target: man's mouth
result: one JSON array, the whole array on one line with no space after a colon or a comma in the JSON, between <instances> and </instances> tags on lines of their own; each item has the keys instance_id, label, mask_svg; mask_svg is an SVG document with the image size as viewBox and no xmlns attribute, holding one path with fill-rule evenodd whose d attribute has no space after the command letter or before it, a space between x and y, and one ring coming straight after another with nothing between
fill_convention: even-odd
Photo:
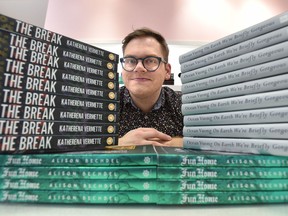
<instances>
[{"instance_id":1,"label":"man's mouth","mask_svg":"<svg viewBox=\"0 0 288 216\"><path fill-rule=\"evenodd\" d=\"M133 80L142 81L146 81L150 79L146 78L143 78L140 77L136 78L131 79Z\"/></svg>"}]
</instances>

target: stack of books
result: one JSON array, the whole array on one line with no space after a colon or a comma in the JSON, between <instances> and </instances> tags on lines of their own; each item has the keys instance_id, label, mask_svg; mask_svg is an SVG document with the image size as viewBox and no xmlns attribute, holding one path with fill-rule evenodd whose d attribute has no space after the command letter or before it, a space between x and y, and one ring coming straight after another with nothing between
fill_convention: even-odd
<instances>
[{"instance_id":1,"label":"stack of books","mask_svg":"<svg viewBox=\"0 0 288 216\"><path fill-rule=\"evenodd\" d=\"M45 203L67 203L71 204L75 203L88 204L155 204L157 201L156 191L157 185L157 156L152 146L140 146L136 148L134 147L122 149L120 147L113 149L101 150L90 152L74 153L48 154L12 154L0 155L0 202L6 202Z\"/></svg>"},{"instance_id":2,"label":"stack of books","mask_svg":"<svg viewBox=\"0 0 288 216\"><path fill-rule=\"evenodd\" d=\"M4 15L0 15L0 98L1 102L0 113L0 153L53 153L67 151L83 151L99 149L105 149L106 146L117 145L118 141L119 119L119 83L117 69L119 55L56 33Z\"/></svg>"},{"instance_id":3,"label":"stack of books","mask_svg":"<svg viewBox=\"0 0 288 216\"><path fill-rule=\"evenodd\" d=\"M184 54L179 57L181 65L182 99L182 110L184 117L184 148L262 154L267 154L287 156L288 152L288 28L288 11L277 16L215 41Z\"/></svg>"},{"instance_id":4,"label":"stack of books","mask_svg":"<svg viewBox=\"0 0 288 216\"><path fill-rule=\"evenodd\" d=\"M200 151L189 149L156 147L156 151L158 155L158 184L157 191L158 197L157 204L162 205L195 205L242 204L287 203L288 199L288 161L287 157L231 153L224 153L209 151Z\"/></svg>"},{"instance_id":5,"label":"stack of books","mask_svg":"<svg viewBox=\"0 0 288 216\"><path fill-rule=\"evenodd\" d=\"M6 202L88 204L138 204L161 205L188 205L251 204L288 203L288 162L287 157L256 155L249 154L209 152L173 147L156 147L149 146L113 147L109 149L90 152L51 154L5 154L0 155L0 202Z\"/></svg>"},{"instance_id":6,"label":"stack of books","mask_svg":"<svg viewBox=\"0 0 288 216\"><path fill-rule=\"evenodd\" d=\"M182 111L184 116L183 141L183 146L189 153L193 148L200 159L206 151L212 151L204 155L214 154L213 160L208 159L202 166L189 165L173 168L177 174L174 178L180 178L184 182L182 186L184 193L176 192L175 202L192 204L197 203L208 203L245 204L279 202L288 202L288 190L287 186L288 180L287 170L288 142L288 11L272 18L188 52L180 56L182 91ZM201 189L201 193L193 191ZM219 163L216 158L222 159ZM192 156L188 153L187 158Z\"/></svg>"}]
</instances>

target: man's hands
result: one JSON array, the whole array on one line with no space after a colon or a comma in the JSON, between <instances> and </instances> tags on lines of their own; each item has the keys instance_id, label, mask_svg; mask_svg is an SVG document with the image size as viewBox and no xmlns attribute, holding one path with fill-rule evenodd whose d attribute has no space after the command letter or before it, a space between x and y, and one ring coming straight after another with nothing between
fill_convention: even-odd
<instances>
[{"instance_id":1,"label":"man's hands","mask_svg":"<svg viewBox=\"0 0 288 216\"><path fill-rule=\"evenodd\" d=\"M163 146L163 144L161 143L169 141L172 139L170 136L163 133L153 128L138 128L133 130L132 130L127 133L121 138L119 138L119 143L118 145L122 146L141 145L159 145Z\"/></svg>"},{"instance_id":2,"label":"man's hands","mask_svg":"<svg viewBox=\"0 0 288 216\"><path fill-rule=\"evenodd\" d=\"M173 147L177 147L182 148L183 146L183 137L171 137L173 138L169 141L166 141L162 143L164 145L162 146Z\"/></svg>"},{"instance_id":3,"label":"man's hands","mask_svg":"<svg viewBox=\"0 0 288 216\"><path fill-rule=\"evenodd\" d=\"M147 145L166 146L174 146L181 147L183 146L182 139L181 137L173 138L172 137L157 130L153 128L139 128L132 130L125 134L123 137L119 138L119 142L118 145L121 146L142 145Z\"/></svg>"}]
</instances>

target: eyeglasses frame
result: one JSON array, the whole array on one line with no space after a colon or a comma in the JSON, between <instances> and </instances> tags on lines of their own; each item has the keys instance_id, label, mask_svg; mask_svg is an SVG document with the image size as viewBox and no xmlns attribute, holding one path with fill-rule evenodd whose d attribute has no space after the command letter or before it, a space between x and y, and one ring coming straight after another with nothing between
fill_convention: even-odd
<instances>
[{"instance_id":1,"label":"eyeglasses frame","mask_svg":"<svg viewBox=\"0 0 288 216\"><path fill-rule=\"evenodd\" d=\"M133 56L129 56L121 58L120 59L121 65L124 70L128 72L133 72L137 66L137 65L140 59L141 61L141 62L144 68L149 72L155 72L160 66L161 62L165 63L166 64L167 64L167 60L166 62L162 57L156 56L147 56L143 58L137 58ZM156 69L152 70L148 70L145 66L144 64L144 60L148 58L152 58L151 57L158 59L159 63ZM132 70L128 70L124 68L123 63L125 59L126 58L132 58L136 60L137 62L137 63L133 69Z\"/></svg>"}]
</instances>

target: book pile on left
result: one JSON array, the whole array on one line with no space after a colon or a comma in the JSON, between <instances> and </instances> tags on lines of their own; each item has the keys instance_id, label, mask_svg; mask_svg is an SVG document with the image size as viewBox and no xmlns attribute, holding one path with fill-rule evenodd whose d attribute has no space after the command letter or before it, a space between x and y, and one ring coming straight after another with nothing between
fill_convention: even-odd
<instances>
[{"instance_id":1,"label":"book pile on left","mask_svg":"<svg viewBox=\"0 0 288 216\"><path fill-rule=\"evenodd\" d=\"M129 202L142 198L141 193L127 195L126 191L152 186L148 179L156 176L154 168L149 166L136 167L122 156L122 152L117 153L106 148L117 147L119 123L119 79L117 69L119 56L116 54L10 17L0 14L0 98L1 102L0 115L0 201L31 202L86 203L114 203ZM149 197L145 196L145 200L149 201ZM126 163L123 167L122 161Z\"/></svg>"},{"instance_id":2,"label":"book pile on left","mask_svg":"<svg viewBox=\"0 0 288 216\"><path fill-rule=\"evenodd\" d=\"M73 151L83 151L99 149L105 149L105 146L117 145L118 140L119 116L119 83L117 69L119 55L56 33L4 15L0 15L0 97L1 101L0 114L0 153L51 153Z\"/></svg>"}]
</instances>

